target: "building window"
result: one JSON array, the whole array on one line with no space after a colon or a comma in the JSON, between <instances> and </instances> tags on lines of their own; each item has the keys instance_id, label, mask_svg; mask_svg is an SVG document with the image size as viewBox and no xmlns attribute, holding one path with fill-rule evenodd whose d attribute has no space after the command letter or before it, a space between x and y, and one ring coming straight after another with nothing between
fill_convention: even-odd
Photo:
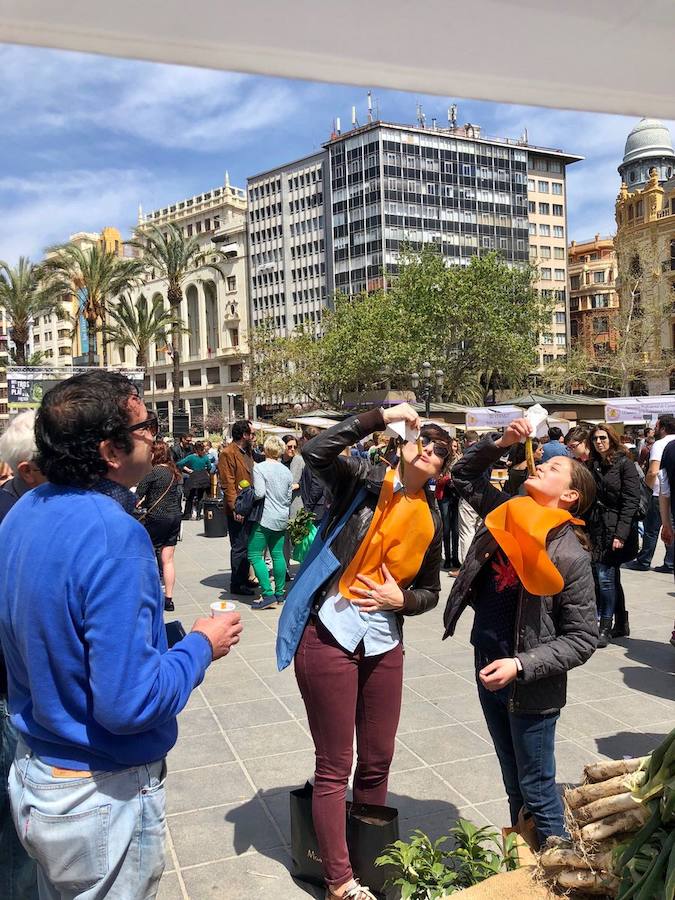
<instances>
[{"instance_id":1,"label":"building window","mask_svg":"<svg viewBox=\"0 0 675 900\"><path fill-rule=\"evenodd\" d=\"M217 365L213 367L209 367L206 369L207 381L208 384L220 384L220 369Z\"/></svg>"},{"instance_id":2,"label":"building window","mask_svg":"<svg viewBox=\"0 0 675 900\"><path fill-rule=\"evenodd\" d=\"M230 382L233 383L241 382L243 378L243 368L242 364L236 364L230 366Z\"/></svg>"},{"instance_id":3,"label":"building window","mask_svg":"<svg viewBox=\"0 0 675 900\"><path fill-rule=\"evenodd\" d=\"M556 324L560 324L564 325L566 321L566 315L564 311L557 311L555 314L555 320Z\"/></svg>"},{"instance_id":4,"label":"building window","mask_svg":"<svg viewBox=\"0 0 675 900\"><path fill-rule=\"evenodd\" d=\"M548 193L549 191L549 182L547 181L539 180L538 183L538 191L542 193Z\"/></svg>"},{"instance_id":5,"label":"building window","mask_svg":"<svg viewBox=\"0 0 675 900\"><path fill-rule=\"evenodd\" d=\"M564 212L563 209L563 205L559 204L553 204L553 208L552 206L554 216L563 216Z\"/></svg>"},{"instance_id":6,"label":"building window","mask_svg":"<svg viewBox=\"0 0 675 900\"><path fill-rule=\"evenodd\" d=\"M532 235L536 235L537 233L537 227L535 223L529 223L529 234Z\"/></svg>"},{"instance_id":7,"label":"building window","mask_svg":"<svg viewBox=\"0 0 675 900\"><path fill-rule=\"evenodd\" d=\"M565 259L565 249L561 247L555 247L554 250L554 257L557 259Z\"/></svg>"},{"instance_id":8,"label":"building window","mask_svg":"<svg viewBox=\"0 0 675 900\"><path fill-rule=\"evenodd\" d=\"M228 292L232 292L236 291L236 276L227 276L226 284Z\"/></svg>"},{"instance_id":9,"label":"building window","mask_svg":"<svg viewBox=\"0 0 675 900\"><path fill-rule=\"evenodd\" d=\"M539 236L550 237L551 232L550 225L546 224L539 224Z\"/></svg>"},{"instance_id":10,"label":"building window","mask_svg":"<svg viewBox=\"0 0 675 900\"><path fill-rule=\"evenodd\" d=\"M542 202L538 203L538 211L540 215L550 215L550 204Z\"/></svg>"},{"instance_id":11,"label":"building window","mask_svg":"<svg viewBox=\"0 0 675 900\"><path fill-rule=\"evenodd\" d=\"M563 195L563 186L561 182L551 182L551 190L552 194L557 195Z\"/></svg>"},{"instance_id":12,"label":"building window","mask_svg":"<svg viewBox=\"0 0 675 900\"><path fill-rule=\"evenodd\" d=\"M536 205L535 201L528 201L528 213L535 213L536 211Z\"/></svg>"},{"instance_id":13,"label":"building window","mask_svg":"<svg viewBox=\"0 0 675 900\"><path fill-rule=\"evenodd\" d=\"M541 279L547 281L551 281L552 272L551 268L545 267L541 269Z\"/></svg>"},{"instance_id":14,"label":"building window","mask_svg":"<svg viewBox=\"0 0 675 900\"><path fill-rule=\"evenodd\" d=\"M556 337L556 345L559 346L565 346L566 344L566 336L563 334L556 334L555 339Z\"/></svg>"},{"instance_id":15,"label":"building window","mask_svg":"<svg viewBox=\"0 0 675 900\"><path fill-rule=\"evenodd\" d=\"M157 390L162 390L166 389L167 385L167 373L158 373L155 377L155 386Z\"/></svg>"},{"instance_id":16,"label":"building window","mask_svg":"<svg viewBox=\"0 0 675 900\"><path fill-rule=\"evenodd\" d=\"M597 271L593 273L593 283L598 284L605 283L605 271Z\"/></svg>"},{"instance_id":17,"label":"building window","mask_svg":"<svg viewBox=\"0 0 675 900\"><path fill-rule=\"evenodd\" d=\"M201 385L201 369L193 369L188 371L189 381L189 386L197 386Z\"/></svg>"},{"instance_id":18,"label":"building window","mask_svg":"<svg viewBox=\"0 0 675 900\"><path fill-rule=\"evenodd\" d=\"M230 328L228 330L230 338L230 343L232 348L238 349L239 343L239 328Z\"/></svg>"},{"instance_id":19,"label":"building window","mask_svg":"<svg viewBox=\"0 0 675 900\"><path fill-rule=\"evenodd\" d=\"M540 248L540 257L544 259L551 259L551 247L543 245Z\"/></svg>"},{"instance_id":20,"label":"building window","mask_svg":"<svg viewBox=\"0 0 675 900\"><path fill-rule=\"evenodd\" d=\"M553 225L553 233L554 237L560 238L564 238L564 227L559 225Z\"/></svg>"},{"instance_id":21,"label":"building window","mask_svg":"<svg viewBox=\"0 0 675 900\"><path fill-rule=\"evenodd\" d=\"M563 269L556 268L554 273L555 275L555 280L558 281L564 281L565 279L565 270Z\"/></svg>"},{"instance_id":22,"label":"building window","mask_svg":"<svg viewBox=\"0 0 675 900\"><path fill-rule=\"evenodd\" d=\"M581 276L579 274L571 276L570 281L570 286L571 290L579 290L581 286Z\"/></svg>"}]
</instances>

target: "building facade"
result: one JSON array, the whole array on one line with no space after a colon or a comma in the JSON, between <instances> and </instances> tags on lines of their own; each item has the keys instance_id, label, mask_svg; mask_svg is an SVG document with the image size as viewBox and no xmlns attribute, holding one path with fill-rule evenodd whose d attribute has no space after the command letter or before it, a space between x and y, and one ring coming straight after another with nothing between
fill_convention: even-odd
<instances>
[{"instance_id":1,"label":"building facade","mask_svg":"<svg viewBox=\"0 0 675 900\"><path fill-rule=\"evenodd\" d=\"M570 322L570 339L572 349L578 348L583 350L591 357L598 358L617 349L616 323L619 312L619 297L616 289L617 261L612 237L602 237L597 233L592 240L579 242L572 241L569 248L568 259Z\"/></svg>"},{"instance_id":2,"label":"building facade","mask_svg":"<svg viewBox=\"0 0 675 900\"><path fill-rule=\"evenodd\" d=\"M533 259L542 269L538 287L556 300L550 334L542 335L539 364L566 352L568 331L565 167L581 158L560 151L533 147L524 139L519 141L483 136L479 126L423 127L371 121L342 134L336 131L324 146L324 151L292 165L323 170L320 192L316 182L295 184L295 175L285 166L249 180L249 224L252 318L254 325L271 315L282 333L289 333L303 321L319 322L322 310L336 291L352 294L384 287L387 273L395 274L401 247L436 243L450 264L467 265L473 255L497 250L514 265ZM313 190L320 195L315 204L324 231L312 239L314 258L298 262L290 253L291 242L306 243L298 234L316 214L305 205ZM285 288L283 301L275 300L282 267ZM316 284L297 283L297 275L318 279ZM261 246L259 232L264 228L268 244ZM268 206L272 212L263 218L262 210ZM293 188L298 195L285 196Z\"/></svg>"},{"instance_id":3,"label":"building facade","mask_svg":"<svg viewBox=\"0 0 675 900\"><path fill-rule=\"evenodd\" d=\"M268 320L279 334L287 334L299 327L315 329L320 325L322 311L328 303L332 289L332 258L326 243L330 236L330 204L324 204L324 197L329 195L330 186L327 180L328 156L325 150L248 179L249 302L251 323L255 328Z\"/></svg>"},{"instance_id":4,"label":"building facade","mask_svg":"<svg viewBox=\"0 0 675 900\"><path fill-rule=\"evenodd\" d=\"M160 227L170 223L181 229L186 236L197 238L202 249L219 249L226 259L217 263L222 273L206 268L194 272L184 283L180 315L188 331L181 336L181 401L189 415L192 430L201 431L211 421L216 431L219 418L226 424L245 413L244 388L244 366L247 355L248 316L246 195L243 190L230 185L226 175L225 185L143 215L139 213L138 234L151 225ZM163 421L171 422L173 413L172 362L168 348L151 345L145 384L145 399ZM145 282L134 294L143 292L151 303L159 295L168 306L166 282L156 279ZM114 362L131 365L135 363L128 349L125 355L115 351Z\"/></svg>"},{"instance_id":5,"label":"building facade","mask_svg":"<svg viewBox=\"0 0 675 900\"><path fill-rule=\"evenodd\" d=\"M642 119L627 137L623 161L619 167L622 182L615 209L617 231L614 243L617 257L619 301L623 308L632 303L640 315L654 317L655 326L648 350L652 367L661 369L646 380L649 393L656 394L675 387L675 154L670 133L662 123L652 119Z\"/></svg>"}]
</instances>

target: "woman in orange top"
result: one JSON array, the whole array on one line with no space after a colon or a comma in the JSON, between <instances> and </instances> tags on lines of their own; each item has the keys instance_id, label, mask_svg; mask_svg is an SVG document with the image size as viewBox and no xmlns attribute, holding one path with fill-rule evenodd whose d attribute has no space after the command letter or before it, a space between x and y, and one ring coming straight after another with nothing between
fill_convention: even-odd
<instances>
[{"instance_id":1,"label":"woman in orange top","mask_svg":"<svg viewBox=\"0 0 675 900\"><path fill-rule=\"evenodd\" d=\"M326 875L328 899L368 900L374 895L353 877L345 835L345 795L352 764L353 736L356 728L358 760L354 780L354 803L384 804L401 704L403 663L402 640L402 616L423 613L438 604L442 542L441 517L427 482L441 474L449 459L450 435L439 426L424 426L419 444L413 441L401 445L399 465L394 468L341 454L343 449L396 421L419 429L419 418L412 406L402 404L387 410L371 410L335 426L304 445L302 453L308 467L325 482L333 497L326 531L346 513L359 491L364 495L331 546L340 568L313 595L310 617L295 655L295 670L316 749L316 767L313 797L313 818Z\"/></svg>"}]
</instances>

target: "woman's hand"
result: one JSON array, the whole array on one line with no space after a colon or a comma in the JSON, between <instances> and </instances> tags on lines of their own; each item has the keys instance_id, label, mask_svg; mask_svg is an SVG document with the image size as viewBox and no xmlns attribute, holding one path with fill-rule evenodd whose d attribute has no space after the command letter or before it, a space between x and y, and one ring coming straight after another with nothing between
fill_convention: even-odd
<instances>
[{"instance_id":1,"label":"woman's hand","mask_svg":"<svg viewBox=\"0 0 675 900\"><path fill-rule=\"evenodd\" d=\"M386 425L394 422L405 421L413 430L419 430L421 425L419 414L409 403L402 403L389 408L383 411L383 419Z\"/></svg>"},{"instance_id":2,"label":"woman's hand","mask_svg":"<svg viewBox=\"0 0 675 900\"><path fill-rule=\"evenodd\" d=\"M518 418L511 422L505 430L503 435L495 442L496 446L505 448L520 442L531 435L532 429L531 423L525 418Z\"/></svg>"},{"instance_id":3,"label":"woman's hand","mask_svg":"<svg viewBox=\"0 0 675 900\"><path fill-rule=\"evenodd\" d=\"M615 551L623 549L625 541L615 537L612 542L612 550Z\"/></svg>"},{"instance_id":4,"label":"woman's hand","mask_svg":"<svg viewBox=\"0 0 675 900\"><path fill-rule=\"evenodd\" d=\"M362 611L371 613L379 611L389 611L402 609L404 604L404 597L403 592L396 582L384 563L381 568L384 584L379 584L367 576L358 574L357 579L366 585L365 589L358 586L350 586L350 591L364 599L355 599L350 602Z\"/></svg>"},{"instance_id":5,"label":"woman's hand","mask_svg":"<svg viewBox=\"0 0 675 900\"><path fill-rule=\"evenodd\" d=\"M518 668L515 659L511 658L504 658L494 661L479 671L479 675L481 682L486 689L490 691L496 691L501 689L515 680L518 674Z\"/></svg>"}]
</instances>

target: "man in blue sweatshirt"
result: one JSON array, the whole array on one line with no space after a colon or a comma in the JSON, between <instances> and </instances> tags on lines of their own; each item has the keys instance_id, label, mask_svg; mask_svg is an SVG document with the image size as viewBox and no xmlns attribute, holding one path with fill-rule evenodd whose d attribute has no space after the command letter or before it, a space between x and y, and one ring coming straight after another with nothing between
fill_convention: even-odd
<instances>
[{"instance_id":1,"label":"man in blue sweatshirt","mask_svg":"<svg viewBox=\"0 0 675 900\"><path fill-rule=\"evenodd\" d=\"M163 600L154 552L146 530L129 514L135 506L131 488L150 470L152 445L158 430L157 418L148 412L131 382L122 375L103 371L74 376L46 393L36 419L37 463L49 482L29 492L12 507L0 527L0 543L6 563L0 572L0 638L8 670L9 710L20 739L8 782L13 816L23 847L37 860L40 900L62 898L138 900L155 897L164 865L164 759L178 737L176 718L212 661L223 656L238 642L242 627L238 615L198 619L189 634L168 651L163 620Z\"/></svg>"}]
</instances>

